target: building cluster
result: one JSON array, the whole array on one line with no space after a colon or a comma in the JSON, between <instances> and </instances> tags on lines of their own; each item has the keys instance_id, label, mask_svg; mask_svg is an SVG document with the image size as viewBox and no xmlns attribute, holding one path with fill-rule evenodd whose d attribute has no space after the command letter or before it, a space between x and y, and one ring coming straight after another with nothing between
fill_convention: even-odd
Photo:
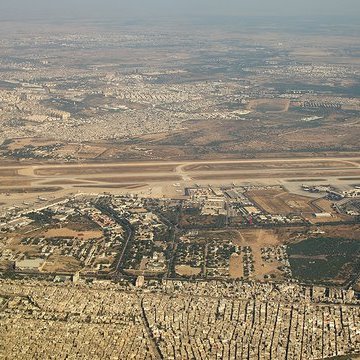
<instances>
[{"instance_id":1,"label":"building cluster","mask_svg":"<svg viewBox=\"0 0 360 360\"><path fill-rule=\"evenodd\" d=\"M351 66L344 64L300 64L296 65L292 64L287 64L283 66L274 66L274 64L270 64L266 66L260 66L256 68L248 68L247 70L260 74L264 74L274 76L284 76L288 75L288 77L301 79L302 83L307 81L311 84L315 79L319 81L324 80L330 81L340 79L351 79L356 72L358 74L359 70ZM314 89L310 92L314 93Z\"/></svg>"},{"instance_id":2,"label":"building cluster","mask_svg":"<svg viewBox=\"0 0 360 360\"><path fill-rule=\"evenodd\" d=\"M177 67L171 68L155 64L153 71L147 68L135 69L131 68L121 71L109 70L93 65L80 69L70 61L69 67L62 67L40 55L34 55L27 59L18 58L16 62L0 57L0 67L3 71L3 77L0 88L0 120L2 128L0 144L7 139L23 137L39 137L49 139L55 138L59 141L76 141L109 140L180 129L183 122L195 119L202 120L217 119L238 120L247 119L251 111L248 107L249 100L264 98L280 99L289 98L307 108L360 110L360 103L353 97L330 96L326 92L316 95L312 89L305 91L298 89L277 90L261 84L260 80L270 76L305 81L318 81L339 84L339 78L343 81L352 80L357 70L347 65L335 65L293 64L290 60L280 64L269 61L264 65L259 64L251 67L242 66L243 74L250 73L250 77L241 78L231 77L220 79L216 76L205 80L189 81L190 67L180 61ZM61 51L68 48L81 49L88 46L93 47L95 43L107 46L101 37L92 40L91 45L85 38L51 42L51 46ZM58 152L44 154L40 153L32 155L39 158L53 157L65 160L68 156ZM8 151L5 155L24 158L29 151L19 153ZM109 43L119 41L118 35L112 34L108 39ZM140 43L148 45L154 43L153 39L144 42L142 38ZM122 38L122 46L128 42ZM71 45L63 47L63 43Z\"/></svg>"},{"instance_id":3,"label":"building cluster","mask_svg":"<svg viewBox=\"0 0 360 360\"><path fill-rule=\"evenodd\" d=\"M300 303L275 303L264 301L258 299L245 301L229 299L199 298L190 302L187 298L181 300L168 296L166 297L145 299L144 306L145 310L149 312L149 325L155 339L159 344L160 350L167 359L200 359L208 357L216 359L250 359L254 358L269 359L320 359L359 350L359 344L357 336L359 310L355 307L346 307L337 305L319 306Z\"/></svg>"},{"instance_id":4,"label":"building cluster","mask_svg":"<svg viewBox=\"0 0 360 360\"><path fill-rule=\"evenodd\" d=\"M263 224L267 225L276 224L290 224L303 223L307 220L296 214L270 214L266 212L261 208L249 197L248 192L253 190L262 191L269 191L283 189L279 186L249 186L230 186L218 188L213 186L190 188L186 189L186 194L189 195L189 202L187 206L191 207L191 203L201 207L201 213L205 215L217 216L221 215L229 218L238 216L243 218L247 224Z\"/></svg>"},{"instance_id":5,"label":"building cluster","mask_svg":"<svg viewBox=\"0 0 360 360\"><path fill-rule=\"evenodd\" d=\"M0 354L1 358L48 357L63 358L74 356L83 358L136 359L248 359L318 359L360 352L359 327L359 301L353 291L301 286L292 284L266 284L239 282L220 282L140 281L141 288L136 288L127 282L115 283L107 281L96 281L92 283L62 284L32 280L1 280L0 298L2 309L0 324L4 330Z\"/></svg>"},{"instance_id":6,"label":"building cluster","mask_svg":"<svg viewBox=\"0 0 360 360\"><path fill-rule=\"evenodd\" d=\"M110 271L117 255L124 245L125 231L123 227L94 207L94 200L91 196L79 196L67 199L29 211L19 212L14 216L16 209L10 212L11 216L4 214L2 219L6 221L1 224L1 233L3 237L3 248L0 254L0 261L8 266L10 262L14 268L20 270L43 271L49 265L56 261L64 262L63 271L67 272L66 267L67 259L75 260L77 269L87 272ZM21 234L20 240L16 242L8 235L15 231ZM73 268L67 270L72 273Z\"/></svg>"},{"instance_id":7,"label":"building cluster","mask_svg":"<svg viewBox=\"0 0 360 360\"><path fill-rule=\"evenodd\" d=\"M7 208L0 216L0 267L11 268L21 271L50 271L57 268L65 272L73 273L80 270L84 273L97 273L110 274L118 270L124 271L129 275L165 276L171 274L175 276L193 276L205 278L213 278L234 277L248 279L256 277L256 265L264 267L267 263L282 274L284 278L292 278L286 245L265 245L254 250L250 242L242 244L226 236L226 229L247 228L251 229L310 224L304 216L293 214L271 214L264 211L251 197L254 191L260 191L263 195L266 191L285 190L278 186L232 186L222 187L195 187L186 189L187 198L179 200L143 198L132 195L116 196L92 194L88 195L81 194L60 200L49 200L42 197L30 211L27 206ZM359 200L355 197L343 197L333 203L334 211L356 218L359 213ZM321 185L313 186L303 185L303 190L314 192L323 192L333 196L340 193L330 186ZM317 219L326 222L332 215L326 212L313 213ZM230 271L231 263L241 269L235 275ZM224 233L223 237L217 238L216 230ZM257 258L253 251L261 251L261 256ZM347 194L354 193L348 189ZM266 274L265 280L271 275Z\"/></svg>"},{"instance_id":8,"label":"building cluster","mask_svg":"<svg viewBox=\"0 0 360 360\"><path fill-rule=\"evenodd\" d=\"M183 122L194 119L237 119L250 113L238 98L244 99L246 90L235 81L223 82L214 81L182 82L180 84L171 82L160 83L156 80L163 75L167 75L168 70L161 68L159 74L110 73L103 71L97 73L96 79L84 69L81 74L74 74L70 68L61 78L54 79L57 69L54 68L50 77L46 76L43 81L38 81L39 75L27 80L11 77L3 82L4 90L0 85L0 121L2 125L0 144L7 139L23 137L38 137L60 141L89 141L102 139L106 140L181 129ZM235 95L239 106L235 109L218 107L224 100L231 101ZM48 68L48 64L39 63L34 65L33 73L41 73L44 67ZM9 151L6 155L26 158L26 153L18 153ZM58 151L52 157L61 158L65 155ZM87 101L94 97L97 101ZM42 154L36 154L40 159Z\"/></svg>"},{"instance_id":9,"label":"building cluster","mask_svg":"<svg viewBox=\"0 0 360 360\"><path fill-rule=\"evenodd\" d=\"M167 270L167 263L165 253L168 241L168 226L150 209L146 207L145 199L128 196L116 196L111 199L109 206L116 216L119 216L124 221L128 223L131 228L130 244L127 250L127 258L123 264L123 268L128 270L135 275L138 272L156 273L161 274Z\"/></svg>"},{"instance_id":10,"label":"building cluster","mask_svg":"<svg viewBox=\"0 0 360 360\"><path fill-rule=\"evenodd\" d=\"M141 316L141 309L135 293L121 292L99 285L92 288L71 286L62 284L58 285L32 281L24 283L18 282L1 282L0 302L2 309L0 320L2 331L2 345L0 351L0 358L22 359L27 358L55 358L59 359L68 357L94 359L157 359L156 352L152 350L152 342L149 338Z\"/></svg>"},{"instance_id":11,"label":"building cluster","mask_svg":"<svg viewBox=\"0 0 360 360\"><path fill-rule=\"evenodd\" d=\"M352 216L360 216L360 185L355 185L351 188L346 190L340 191L336 189L330 185L309 185L303 184L301 188L305 191L313 193L324 193L327 199L333 201L332 207L337 213ZM325 212L324 216L332 216ZM320 214L314 214L318 216L322 214Z\"/></svg>"}]
</instances>

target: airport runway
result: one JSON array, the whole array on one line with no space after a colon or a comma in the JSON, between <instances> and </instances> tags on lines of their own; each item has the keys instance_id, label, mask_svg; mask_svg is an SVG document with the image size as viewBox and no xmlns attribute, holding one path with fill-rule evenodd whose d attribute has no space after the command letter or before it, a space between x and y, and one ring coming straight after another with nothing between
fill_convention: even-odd
<instances>
[{"instance_id":1,"label":"airport runway","mask_svg":"<svg viewBox=\"0 0 360 360\"><path fill-rule=\"evenodd\" d=\"M131 192L146 196L180 196L183 188L197 184L204 185L211 184L216 185L236 183L238 185L255 183L266 184L278 184L303 182L312 183L322 183L331 181L335 185L348 186L352 184L360 183L360 157L334 157L270 159L220 160L209 161L149 162L128 162L65 164L57 164L0 166L0 192L14 199L31 198L40 194L53 193L57 195L72 192L114 192L118 193Z\"/></svg>"}]
</instances>

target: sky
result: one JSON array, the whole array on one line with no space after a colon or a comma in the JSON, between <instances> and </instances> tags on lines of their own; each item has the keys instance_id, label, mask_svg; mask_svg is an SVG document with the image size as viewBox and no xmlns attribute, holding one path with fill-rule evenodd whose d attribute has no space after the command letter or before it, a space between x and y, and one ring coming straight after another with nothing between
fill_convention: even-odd
<instances>
[{"instance_id":1,"label":"sky","mask_svg":"<svg viewBox=\"0 0 360 360\"><path fill-rule=\"evenodd\" d=\"M211 16L299 16L303 17L324 15L339 16L360 16L360 0L0 0L0 19L16 20L21 19L32 19L49 20L65 18L76 18L85 19L90 18L101 19L126 18L130 19L143 18L171 18Z\"/></svg>"}]
</instances>

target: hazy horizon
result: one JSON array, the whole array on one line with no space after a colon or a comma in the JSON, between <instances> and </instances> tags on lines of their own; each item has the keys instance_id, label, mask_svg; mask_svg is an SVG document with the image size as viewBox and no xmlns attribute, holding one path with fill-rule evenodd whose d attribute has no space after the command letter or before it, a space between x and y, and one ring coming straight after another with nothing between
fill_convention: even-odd
<instances>
[{"instance_id":1,"label":"hazy horizon","mask_svg":"<svg viewBox=\"0 0 360 360\"><path fill-rule=\"evenodd\" d=\"M170 0L132 0L131 2L123 0L105 0L101 1L95 0L64 0L60 2L51 0L18 0L8 1L0 0L0 19L5 20L53 20L66 18L71 19L100 19L104 20L123 19L133 20L140 19L168 18L172 19L188 17L240 16L301 17L326 16L345 17L349 16L354 17L360 16L360 2L356 0L344 0L340 2L336 0L304 0L300 2L292 0L255 0L251 1L237 0L227 0L220 2L216 0L184 0L180 1Z\"/></svg>"}]
</instances>

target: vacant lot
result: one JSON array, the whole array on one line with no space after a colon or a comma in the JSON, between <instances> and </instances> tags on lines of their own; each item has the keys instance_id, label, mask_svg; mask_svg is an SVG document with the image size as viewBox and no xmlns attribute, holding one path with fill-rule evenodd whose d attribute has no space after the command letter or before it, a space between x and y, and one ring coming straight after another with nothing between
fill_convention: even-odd
<instances>
[{"instance_id":1,"label":"vacant lot","mask_svg":"<svg viewBox=\"0 0 360 360\"><path fill-rule=\"evenodd\" d=\"M251 248L254 259L254 263L255 271L253 277L258 280L263 280L265 275L273 275L276 277L281 277L281 272L277 269L281 264L275 261L271 263L266 262L262 260L261 253L261 248L266 247L271 247L276 246L282 244L279 236L275 230L259 229L245 229L239 231L240 239L232 242L236 245L243 246L248 246ZM239 264L239 259L234 259L233 268L235 272Z\"/></svg>"},{"instance_id":2,"label":"vacant lot","mask_svg":"<svg viewBox=\"0 0 360 360\"><path fill-rule=\"evenodd\" d=\"M201 272L201 268L188 266L189 265L178 265L176 266L175 267L175 271L178 275L183 276L192 276L199 275Z\"/></svg>"},{"instance_id":3,"label":"vacant lot","mask_svg":"<svg viewBox=\"0 0 360 360\"><path fill-rule=\"evenodd\" d=\"M72 257L66 256L51 255L46 261L41 268L41 271L46 272L68 272L72 273L81 270L81 266L80 262Z\"/></svg>"},{"instance_id":4,"label":"vacant lot","mask_svg":"<svg viewBox=\"0 0 360 360\"><path fill-rule=\"evenodd\" d=\"M95 231L80 231L82 232L77 231L67 228L53 228L55 229L50 229L43 234L46 238L69 237L77 238L85 240L101 238L103 234L101 230Z\"/></svg>"},{"instance_id":5,"label":"vacant lot","mask_svg":"<svg viewBox=\"0 0 360 360\"><path fill-rule=\"evenodd\" d=\"M255 248L253 249L261 249L259 247L280 245L281 243L278 235L276 231L272 229L240 229L239 232L239 238L235 240L232 240L235 245L244 246L250 246Z\"/></svg>"}]
</instances>

